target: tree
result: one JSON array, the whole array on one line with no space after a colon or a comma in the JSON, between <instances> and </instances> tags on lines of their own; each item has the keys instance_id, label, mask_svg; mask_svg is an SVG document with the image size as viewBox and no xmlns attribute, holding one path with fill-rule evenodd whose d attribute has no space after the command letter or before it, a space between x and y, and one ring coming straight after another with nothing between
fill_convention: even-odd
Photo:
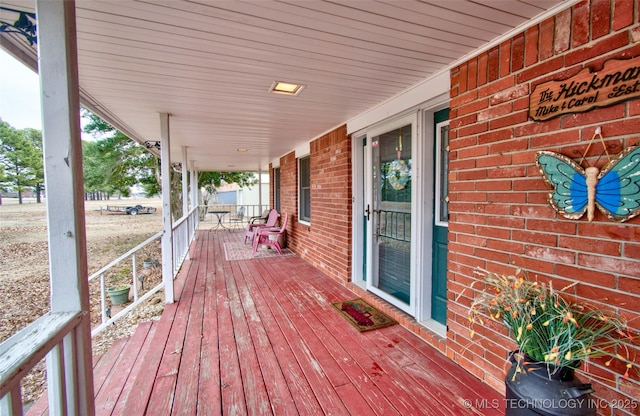
<instances>
[{"instance_id":1,"label":"tree","mask_svg":"<svg viewBox=\"0 0 640 416\"><path fill-rule=\"evenodd\" d=\"M36 202L41 204L41 194L44 189L44 174L43 151L43 147L42 132L39 130L31 128L27 128L22 131L25 137L33 144L40 156L37 160L37 163L33 166L35 175L35 184Z\"/></svg>"},{"instance_id":2,"label":"tree","mask_svg":"<svg viewBox=\"0 0 640 416\"><path fill-rule=\"evenodd\" d=\"M35 186L40 180L40 176L43 176L43 170L42 151L34 145L29 135L33 129L27 129L28 131L15 129L5 122L0 122L0 164L3 165L5 178L4 183L18 193L19 203L22 204L22 193L30 187Z\"/></svg>"}]
</instances>

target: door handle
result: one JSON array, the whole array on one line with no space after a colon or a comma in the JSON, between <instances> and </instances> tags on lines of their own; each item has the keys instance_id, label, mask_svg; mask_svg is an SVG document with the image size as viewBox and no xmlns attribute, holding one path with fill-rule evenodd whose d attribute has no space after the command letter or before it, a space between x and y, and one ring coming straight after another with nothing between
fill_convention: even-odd
<instances>
[{"instance_id":1,"label":"door handle","mask_svg":"<svg viewBox=\"0 0 640 416\"><path fill-rule=\"evenodd\" d=\"M370 209L370 205L368 204L367 203L367 207L365 211L367 217L367 221L371 220L370 219L370 213L371 213Z\"/></svg>"}]
</instances>

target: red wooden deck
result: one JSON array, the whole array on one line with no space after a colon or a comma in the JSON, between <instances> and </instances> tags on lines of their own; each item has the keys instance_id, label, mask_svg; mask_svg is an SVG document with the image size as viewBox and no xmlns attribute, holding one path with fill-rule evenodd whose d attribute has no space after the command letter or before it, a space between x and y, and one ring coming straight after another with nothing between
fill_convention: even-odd
<instances>
[{"instance_id":1,"label":"red wooden deck","mask_svg":"<svg viewBox=\"0 0 640 416\"><path fill-rule=\"evenodd\" d=\"M399 325L360 333L332 308L331 302L358 297L354 293L324 275L296 256L230 261L225 260L224 243L241 241L243 233L199 231L191 251L191 259L186 261L176 281L177 302L167 306L159 321L142 324L131 338L117 341L109 352L95 362L96 415L271 415L479 415L502 415L504 403L496 392ZM468 409L467 402L476 406Z\"/></svg>"}]
</instances>

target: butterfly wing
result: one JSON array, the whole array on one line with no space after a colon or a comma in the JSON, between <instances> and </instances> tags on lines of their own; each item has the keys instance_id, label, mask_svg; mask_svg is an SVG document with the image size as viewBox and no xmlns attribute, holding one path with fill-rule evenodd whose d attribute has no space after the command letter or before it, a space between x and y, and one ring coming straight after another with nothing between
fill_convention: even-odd
<instances>
[{"instance_id":1,"label":"butterfly wing","mask_svg":"<svg viewBox=\"0 0 640 416\"><path fill-rule=\"evenodd\" d=\"M564 156L553 152L545 151L541 151L536 154L536 163L539 167L545 181L548 185L554 188L554 191L549 194L549 201L556 210L565 217L571 219L577 219L581 217L587 209L588 196L586 180L583 169L576 163L570 159Z\"/></svg>"},{"instance_id":2,"label":"butterfly wing","mask_svg":"<svg viewBox=\"0 0 640 416\"><path fill-rule=\"evenodd\" d=\"M628 148L607 164L600 173L598 182L596 186L596 204L603 213L613 220L621 222L626 221L640 214L640 146L634 146Z\"/></svg>"}]
</instances>

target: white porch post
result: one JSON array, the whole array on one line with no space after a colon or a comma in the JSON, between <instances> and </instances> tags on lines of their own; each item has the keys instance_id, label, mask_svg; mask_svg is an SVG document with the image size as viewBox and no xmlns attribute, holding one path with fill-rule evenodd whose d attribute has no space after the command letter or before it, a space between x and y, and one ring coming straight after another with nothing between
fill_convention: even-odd
<instances>
[{"instance_id":1,"label":"white porch post","mask_svg":"<svg viewBox=\"0 0 640 416\"><path fill-rule=\"evenodd\" d=\"M195 166L195 162L193 159L190 164L191 168L190 175L191 175L190 180L190 201L192 209L198 206L199 202L198 197L198 185L197 174Z\"/></svg>"},{"instance_id":2,"label":"white porch post","mask_svg":"<svg viewBox=\"0 0 640 416\"><path fill-rule=\"evenodd\" d=\"M262 171L260 168L258 171L259 187L258 186L259 199L259 210L257 215L261 215L263 209L262 206Z\"/></svg>"},{"instance_id":3,"label":"white porch post","mask_svg":"<svg viewBox=\"0 0 640 416\"><path fill-rule=\"evenodd\" d=\"M187 147L183 146L182 148L182 159L181 163L182 169L181 168L182 182L182 196L183 216L188 214L189 210L188 191L188 169L187 162L188 164L187 157Z\"/></svg>"},{"instance_id":4,"label":"white porch post","mask_svg":"<svg viewBox=\"0 0 640 416\"><path fill-rule=\"evenodd\" d=\"M174 302L173 272L173 246L172 223L171 200L171 182L170 177L171 171L170 148L169 113L160 113L160 120L161 163L162 197L162 210L163 232L161 241L162 249L162 273L164 285L165 297L165 302L168 304Z\"/></svg>"},{"instance_id":5,"label":"white porch post","mask_svg":"<svg viewBox=\"0 0 640 416\"><path fill-rule=\"evenodd\" d=\"M66 340L58 354L55 348L47 357L49 403L51 414L94 415L91 338L87 256L86 244L81 132L79 116L79 92L77 58L75 1L55 1L37 0L39 73L40 77L43 126L43 139L49 250L51 293L51 312L84 311L81 322L74 330L71 337ZM64 375L60 378L56 377L59 360L64 360ZM63 385L67 391L60 390Z\"/></svg>"}]
</instances>

